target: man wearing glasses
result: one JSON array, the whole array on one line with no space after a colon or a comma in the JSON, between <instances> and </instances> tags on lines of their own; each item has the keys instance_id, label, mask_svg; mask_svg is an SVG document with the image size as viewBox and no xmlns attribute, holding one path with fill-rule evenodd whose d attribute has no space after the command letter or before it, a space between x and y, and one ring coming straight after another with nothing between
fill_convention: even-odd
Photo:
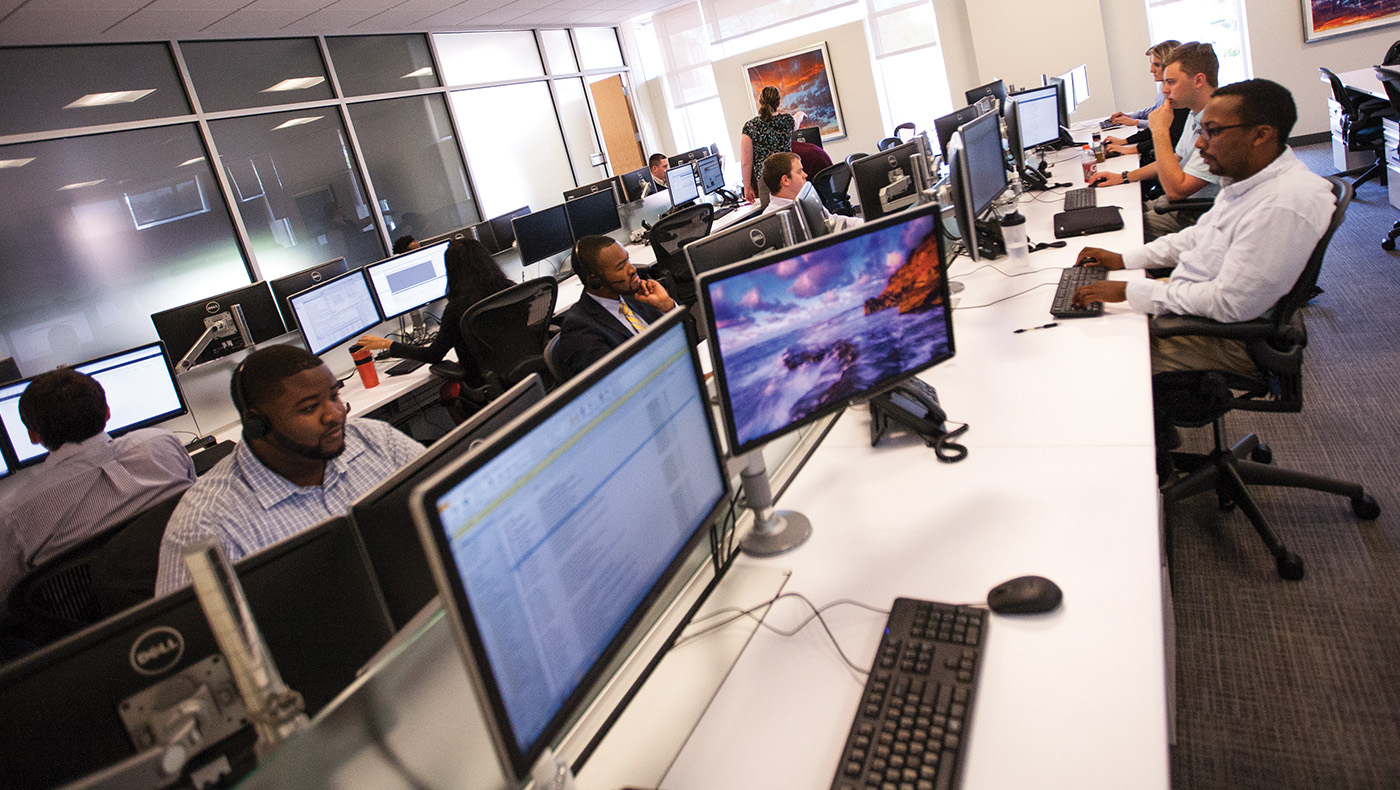
<instances>
[{"instance_id":1,"label":"man wearing glasses","mask_svg":"<svg viewBox=\"0 0 1400 790\"><path fill-rule=\"evenodd\" d=\"M1075 304L1124 302L1145 313L1193 315L1229 323L1255 319L1265 314L1296 282L1329 223L1335 201L1329 182L1308 170L1285 143L1298 115L1289 90L1269 80L1254 79L1219 88L1203 111L1196 148L1212 173L1220 177L1222 188L1212 208L1195 225L1123 254L1088 246L1079 253L1076 265L1102 265L1109 269L1137 269L1176 266L1166 280L1104 281L1081 287L1074 296ZM1153 338L1152 373L1182 370L1232 370L1252 374L1256 369L1241 340L1194 337Z\"/></svg>"}]
</instances>

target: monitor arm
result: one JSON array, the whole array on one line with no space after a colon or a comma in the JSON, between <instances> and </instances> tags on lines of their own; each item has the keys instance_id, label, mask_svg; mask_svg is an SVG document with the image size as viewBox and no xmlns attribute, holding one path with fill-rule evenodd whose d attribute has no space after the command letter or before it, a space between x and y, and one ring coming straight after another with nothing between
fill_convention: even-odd
<instances>
[{"instance_id":1,"label":"monitor arm","mask_svg":"<svg viewBox=\"0 0 1400 790\"><path fill-rule=\"evenodd\" d=\"M231 334L229 327L222 316L208 323L205 330L185 355L175 364L176 373L184 373L194 366L196 361L204 352L215 338ZM240 336L245 348L252 348L254 344L241 305L237 304L231 306L229 313L234 328Z\"/></svg>"},{"instance_id":2,"label":"monitor arm","mask_svg":"<svg viewBox=\"0 0 1400 790\"><path fill-rule=\"evenodd\" d=\"M763 557L781 554L796 548L806 542L812 532L810 520L802 514L794 511L775 511L774 500L761 448L751 450L746 457L745 467L740 474L745 505L753 512L754 524L752 530L740 543L742 550L751 555Z\"/></svg>"}]
</instances>

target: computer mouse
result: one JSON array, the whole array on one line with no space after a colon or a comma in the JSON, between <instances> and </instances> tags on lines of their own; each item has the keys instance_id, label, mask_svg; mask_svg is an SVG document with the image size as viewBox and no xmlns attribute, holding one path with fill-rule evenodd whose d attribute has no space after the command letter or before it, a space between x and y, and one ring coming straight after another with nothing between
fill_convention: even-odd
<instances>
[{"instance_id":1,"label":"computer mouse","mask_svg":"<svg viewBox=\"0 0 1400 790\"><path fill-rule=\"evenodd\" d=\"M1115 150L1113 151L1109 151L1105 154L1105 158L1112 158L1116 157L1121 156L1123 152Z\"/></svg>"},{"instance_id":2,"label":"computer mouse","mask_svg":"<svg viewBox=\"0 0 1400 790\"><path fill-rule=\"evenodd\" d=\"M1029 575L1012 579L998 585L990 590L987 597L987 604L992 611L1001 614L1030 614L1047 612L1056 609L1062 601L1062 591L1053 581L1041 576Z\"/></svg>"}]
</instances>

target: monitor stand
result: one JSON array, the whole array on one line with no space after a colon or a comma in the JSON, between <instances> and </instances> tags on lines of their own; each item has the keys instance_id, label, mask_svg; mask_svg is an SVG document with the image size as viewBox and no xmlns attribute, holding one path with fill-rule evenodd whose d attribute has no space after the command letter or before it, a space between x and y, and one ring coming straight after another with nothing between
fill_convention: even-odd
<instances>
[{"instance_id":1,"label":"monitor stand","mask_svg":"<svg viewBox=\"0 0 1400 790\"><path fill-rule=\"evenodd\" d=\"M408 342L411 344L421 344L425 342L427 334L426 324L424 314L424 308L419 308L409 312L408 317L411 323L408 333Z\"/></svg>"},{"instance_id":2,"label":"monitor stand","mask_svg":"<svg viewBox=\"0 0 1400 790\"><path fill-rule=\"evenodd\" d=\"M746 465L740 474L745 503L753 512L754 526L747 536L740 542L741 549L750 556L769 557L785 553L802 545L812 534L811 522L806 516L794 511L775 511L772 492L760 447L752 451L746 456Z\"/></svg>"}]
</instances>

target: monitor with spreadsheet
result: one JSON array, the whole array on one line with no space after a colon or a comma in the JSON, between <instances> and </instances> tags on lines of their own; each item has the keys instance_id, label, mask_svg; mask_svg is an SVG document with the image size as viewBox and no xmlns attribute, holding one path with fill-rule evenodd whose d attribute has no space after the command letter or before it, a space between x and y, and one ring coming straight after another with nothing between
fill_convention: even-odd
<instances>
[{"instance_id":1,"label":"monitor with spreadsheet","mask_svg":"<svg viewBox=\"0 0 1400 790\"><path fill-rule=\"evenodd\" d=\"M570 229L565 206L560 204L546 209L529 213L514 219L512 223L521 258L521 263L527 265L571 249L574 242Z\"/></svg>"},{"instance_id":2,"label":"monitor with spreadsheet","mask_svg":"<svg viewBox=\"0 0 1400 790\"><path fill-rule=\"evenodd\" d=\"M487 244L492 253L496 254L511 249L516 241L513 223L515 219L532 213L528 205L494 217L488 220L493 243L488 243L485 238L479 239Z\"/></svg>"},{"instance_id":3,"label":"monitor with spreadsheet","mask_svg":"<svg viewBox=\"0 0 1400 790\"><path fill-rule=\"evenodd\" d=\"M677 208L697 200L700 194L695 175L695 167L691 162L671 167L667 174L667 185L672 206Z\"/></svg>"},{"instance_id":4,"label":"monitor with spreadsheet","mask_svg":"<svg viewBox=\"0 0 1400 790\"><path fill-rule=\"evenodd\" d=\"M967 105L974 105L983 98L992 97L999 103L1007 97L1006 87L1002 79L998 79L987 84L965 91L965 97Z\"/></svg>"},{"instance_id":5,"label":"monitor with spreadsheet","mask_svg":"<svg viewBox=\"0 0 1400 790\"><path fill-rule=\"evenodd\" d=\"M313 354L319 355L377 325L382 319L375 302L367 279L362 270L356 270L292 296L288 301L299 323L299 330L308 350Z\"/></svg>"},{"instance_id":6,"label":"monitor with spreadsheet","mask_svg":"<svg viewBox=\"0 0 1400 790\"><path fill-rule=\"evenodd\" d=\"M697 161L696 167L702 191L707 195L714 193L725 187L723 171L720 164L720 159L718 155L710 155Z\"/></svg>"},{"instance_id":7,"label":"monitor with spreadsheet","mask_svg":"<svg viewBox=\"0 0 1400 790\"><path fill-rule=\"evenodd\" d=\"M682 311L673 311L565 385L487 442L415 490L411 503L447 613L507 773L521 780L596 691L613 659L666 600L661 593L706 535L728 499L726 475L691 331Z\"/></svg>"},{"instance_id":8,"label":"monitor with spreadsheet","mask_svg":"<svg viewBox=\"0 0 1400 790\"><path fill-rule=\"evenodd\" d=\"M1020 146L1024 151L1056 142L1060 136L1060 122L1058 89L1052 86L1019 91L1009 96L1016 103L1020 124Z\"/></svg>"},{"instance_id":9,"label":"monitor with spreadsheet","mask_svg":"<svg viewBox=\"0 0 1400 790\"><path fill-rule=\"evenodd\" d=\"M188 408L176 381L173 368L162 343L156 342L73 365L73 369L91 376L101 384L111 413L104 430L113 436L161 422L188 413ZM20 396L30 383L31 377L0 387L0 423L4 426L12 454L9 459L17 468L41 462L48 452L43 446L30 442L27 429L21 421L18 404Z\"/></svg>"},{"instance_id":10,"label":"monitor with spreadsheet","mask_svg":"<svg viewBox=\"0 0 1400 790\"><path fill-rule=\"evenodd\" d=\"M977 117L978 112L976 107L970 105L959 109L945 116L935 119L934 126L939 145L939 152L946 162L948 143L956 129L965 123Z\"/></svg>"},{"instance_id":11,"label":"monitor with spreadsheet","mask_svg":"<svg viewBox=\"0 0 1400 790\"><path fill-rule=\"evenodd\" d=\"M866 222L903 209L917 202L919 190L930 185L926 180L928 173L922 141L916 139L851 162L852 178L859 200L862 216ZM815 228L809 228L814 235L820 235Z\"/></svg>"},{"instance_id":12,"label":"monitor with spreadsheet","mask_svg":"<svg viewBox=\"0 0 1400 790\"><path fill-rule=\"evenodd\" d=\"M196 357L188 361L190 365L197 365L237 352L245 347L233 316L234 305L240 307L253 343L263 343L287 332L268 283L260 281L241 288L152 314L151 319L160 340L164 342L171 359L177 362L187 355L211 327L215 327L207 347Z\"/></svg>"},{"instance_id":13,"label":"monitor with spreadsheet","mask_svg":"<svg viewBox=\"0 0 1400 790\"><path fill-rule=\"evenodd\" d=\"M445 256L450 241L441 241L365 266L363 270L369 281L373 296L383 320L394 318L444 298L447 287Z\"/></svg>"},{"instance_id":14,"label":"monitor with spreadsheet","mask_svg":"<svg viewBox=\"0 0 1400 790\"><path fill-rule=\"evenodd\" d=\"M699 291L704 310L724 426L731 454L736 457L796 428L838 410L953 356L952 314L949 305L936 204L927 204L851 229L700 275Z\"/></svg>"},{"instance_id":15,"label":"monitor with spreadsheet","mask_svg":"<svg viewBox=\"0 0 1400 790\"><path fill-rule=\"evenodd\" d=\"M619 177L615 176L562 192L565 201L566 201L603 191L610 191L620 194L621 186Z\"/></svg>"},{"instance_id":16,"label":"monitor with spreadsheet","mask_svg":"<svg viewBox=\"0 0 1400 790\"><path fill-rule=\"evenodd\" d=\"M342 257L271 281L270 285L284 322L290 332L298 328L287 301L288 297L322 282L344 274L348 271L348 266Z\"/></svg>"},{"instance_id":17,"label":"monitor with spreadsheet","mask_svg":"<svg viewBox=\"0 0 1400 790\"><path fill-rule=\"evenodd\" d=\"M692 271L696 275L767 252L789 246L795 242L795 236L791 225L794 214L786 211L775 211L742 221L724 229L686 244L683 250Z\"/></svg>"},{"instance_id":18,"label":"monitor with spreadsheet","mask_svg":"<svg viewBox=\"0 0 1400 790\"><path fill-rule=\"evenodd\" d=\"M623 228L616 200L611 190L605 190L566 201L565 210L572 238L575 242L586 235L604 235Z\"/></svg>"},{"instance_id":19,"label":"monitor with spreadsheet","mask_svg":"<svg viewBox=\"0 0 1400 790\"><path fill-rule=\"evenodd\" d=\"M979 216L985 213L1008 186L1006 163L998 119L995 113L989 113L960 127L957 134L961 141L965 170L964 175L973 214Z\"/></svg>"},{"instance_id":20,"label":"monitor with spreadsheet","mask_svg":"<svg viewBox=\"0 0 1400 790\"><path fill-rule=\"evenodd\" d=\"M619 176L619 180L624 194L625 201L630 203L642 200L645 196L655 191L649 167L645 166Z\"/></svg>"}]
</instances>

